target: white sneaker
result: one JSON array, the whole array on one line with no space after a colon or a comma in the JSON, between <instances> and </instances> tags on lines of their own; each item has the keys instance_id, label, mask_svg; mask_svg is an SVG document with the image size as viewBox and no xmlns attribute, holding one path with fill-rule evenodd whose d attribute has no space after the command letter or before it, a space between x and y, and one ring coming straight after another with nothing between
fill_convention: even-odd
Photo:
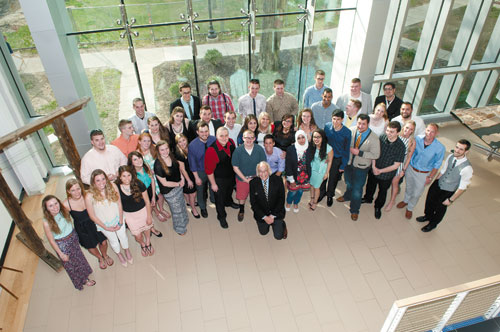
<instances>
[{"instance_id":1,"label":"white sneaker","mask_svg":"<svg viewBox=\"0 0 500 332\"><path fill-rule=\"evenodd\" d=\"M285 210L288 212L291 210L290 207L285 206Z\"/></svg>"}]
</instances>

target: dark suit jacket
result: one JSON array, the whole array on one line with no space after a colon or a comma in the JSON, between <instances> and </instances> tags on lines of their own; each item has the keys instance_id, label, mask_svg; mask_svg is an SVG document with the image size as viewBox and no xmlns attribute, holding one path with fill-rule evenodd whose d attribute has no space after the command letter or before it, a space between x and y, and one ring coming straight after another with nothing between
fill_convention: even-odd
<instances>
[{"instance_id":1,"label":"dark suit jacket","mask_svg":"<svg viewBox=\"0 0 500 332\"><path fill-rule=\"evenodd\" d=\"M190 120L196 120L200 119L200 114L199 116L201 104L199 97L195 96L191 96L193 97L193 103L194 107L193 112L193 118ZM183 107L182 103L180 98L170 104L170 113L176 106ZM186 110L186 114L190 111Z\"/></svg>"},{"instance_id":2,"label":"dark suit jacket","mask_svg":"<svg viewBox=\"0 0 500 332\"><path fill-rule=\"evenodd\" d=\"M215 133L214 132L214 137L218 128L223 126L223 124L221 120L219 119L211 119L210 121L213 125ZM201 122L201 119L197 119L199 120L190 121L190 129L194 134L196 138L197 135L197 125L200 120Z\"/></svg>"},{"instance_id":3,"label":"dark suit jacket","mask_svg":"<svg viewBox=\"0 0 500 332\"><path fill-rule=\"evenodd\" d=\"M394 99L391 103L387 109L387 113L389 120L390 121L395 117L400 115L400 109L402 105L402 100L398 97L396 95ZM380 103L382 103L386 104L385 94L380 96L378 96L375 100L374 107Z\"/></svg>"},{"instance_id":4,"label":"dark suit jacket","mask_svg":"<svg viewBox=\"0 0 500 332\"><path fill-rule=\"evenodd\" d=\"M266 198L262 182L262 180L258 177L253 178L250 182L250 199L251 207L254 213L254 218L258 221L263 221L262 218L269 215L274 215L276 219L284 220L286 212L284 207L285 201L285 192L283 182L281 178L273 174L269 178L269 188L268 201Z\"/></svg>"}]
</instances>

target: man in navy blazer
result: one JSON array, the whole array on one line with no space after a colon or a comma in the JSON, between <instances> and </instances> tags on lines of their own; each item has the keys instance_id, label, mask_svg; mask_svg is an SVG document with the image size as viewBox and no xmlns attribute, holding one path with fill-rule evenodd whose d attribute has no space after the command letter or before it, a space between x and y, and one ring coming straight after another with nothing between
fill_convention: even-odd
<instances>
[{"instance_id":1,"label":"man in navy blazer","mask_svg":"<svg viewBox=\"0 0 500 332\"><path fill-rule=\"evenodd\" d=\"M201 103L199 97L191 95L191 87L189 83L184 82L179 85L179 91L182 96L170 104L170 113L176 107L182 107L185 111L186 115L189 120L196 120L200 119L200 111Z\"/></svg>"},{"instance_id":2,"label":"man in navy blazer","mask_svg":"<svg viewBox=\"0 0 500 332\"><path fill-rule=\"evenodd\" d=\"M270 165L267 162L263 161L257 165L257 176L250 181L250 202L259 231L261 235L266 235L272 226L275 239L279 240L287 238L287 230L284 218L286 213L284 208L285 198L285 191L282 179L271 173Z\"/></svg>"}]
</instances>

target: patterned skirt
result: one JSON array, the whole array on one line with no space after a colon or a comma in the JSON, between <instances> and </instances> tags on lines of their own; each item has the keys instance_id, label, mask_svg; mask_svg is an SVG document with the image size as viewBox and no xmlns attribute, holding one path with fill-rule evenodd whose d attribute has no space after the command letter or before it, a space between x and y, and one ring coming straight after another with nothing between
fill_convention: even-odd
<instances>
[{"instance_id":1,"label":"patterned skirt","mask_svg":"<svg viewBox=\"0 0 500 332\"><path fill-rule=\"evenodd\" d=\"M187 225L189 221L189 218L187 213L186 204L183 194L183 189L179 187L175 187L167 194L163 194L164 197L170 209L172 217L173 225L174 230L179 234L184 234L187 230Z\"/></svg>"},{"instance_id":2,"label":"patterned skirt","mask_svg":"<svg viewBox=\"0 0 500 332\"><path fill-rule=\"evenodd\" d=\"M66 262L62 262L63 266L71 280L75 288L79 290L83 290L83 287L86 283L90 274L93 272L80 247L78 237L74 229L69 235L61 239L56 240L57 245L63 253L69 256L69 260Z\"/></svg>"}]
</instances>

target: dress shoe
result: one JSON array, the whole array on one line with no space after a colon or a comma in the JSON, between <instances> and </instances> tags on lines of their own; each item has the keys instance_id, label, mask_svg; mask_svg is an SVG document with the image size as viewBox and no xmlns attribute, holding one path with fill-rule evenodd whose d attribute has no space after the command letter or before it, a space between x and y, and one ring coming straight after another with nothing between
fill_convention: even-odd
<instances>
[{"instance_id":1,"label":"dress shoe","mask_svg":"<svg viewBox=\"0 0 500 332\"><path fill-rule=\"evenodd\" d=\"M370 204L374 201L373 200L365 199L367 198L362 198L361 201L362 204Z\"/></svg>"},{"instance_id":2,"label":"dress shoe","mask_svg":"<svg viewBox=\"0 0 500 332\"><path fill-rule=\"evenodd\" d=\"M345 202L344 196L340 196L342 197L338 197L337 200L336 198L337 202Z\"/></svg>"},{"instance_id":3,"label":"dress shoe","mask_svg":"<svg viewBox=\"0 0 500 332\"><path fill-rule=\"evenodd\" d=\"M425 222L430 220L424 215L424 216L417 217L416 220L418 222Z\"/></svg>"},{"instance_id":4,"label":"dress shoe","mask_svg":"<svg viewBox=\"0 0 500 332\"><path fill-rule=\"evenodd\" d=\"M227 219L221 219L223 220L219 220L220 224L222 228L226 229L228 228L228 224L226 220Z\"/></svg>"},{"instance_id":5,"label":"dress shoe","mask_svg":"<svg viewBox=\"0 0 500 332\"><path fill-rule=\"evenodd\" d=\"M407 208L405 214L406 219L411 219L412 217L412 211L409 211Z\"/></svg>"},{"instance_id":6,"label":"dress shoe","mask_svg":"<svg viewBox=\"0 0 500 332\"><path fill-rule=\"evenodd\" d=\"M237 218L239 222L242 222L244 219L244 212L240 212L239 211L238 216Z\"/></svg>"},{"instance_id":7,"label":"dress shoe","mask_svg":"<svg viewBox=\"0 0 500 332\"><path fill-rule=\"evenodd\" d=\"M375 208L375 212L374 214L376 219L380 219L382 214L381 211L381 209L379 208Z\"/></svg>"},{"instance_id":8,"label":"dress shoe","mask_svg":"<svg viewBox=\"0 0 500 332\"><path fill-rule=\"evenodd\" d=\"M208 217L208 213L206 209L201 209L200 213L203 218L207 218Z\"/></svg>"},{"instance_id":9,"label":"dress shoe","mask_svg":"<svg viewBox=\"0 0 500 332\"><path fill-rule=\"evenodd\" d=\"M326 195L320 195L318 198L317 204L318 203L320 203L323 199L325 196Z\"/></svg>"},{"instance_id":10,"label":"dress shoe","mask_svg":"<svg viewBox=\"0 0 500 332\"><path fill-rule=\"evenodd\" d=\"M191 212L194 218L199 219L200 218L200 214L195 215L193 211L193 209Z\"/></svg>"},{"instance_id":11,"label":"dress shoe","mask_svg":"<svg viewBox=\"0 0 500 332\"><path fill-rule=\"evenodd\" d=\"M233 202L229 205L227 205L234 209L238 209L240 208L239 204L237 204Z\"/></svg>"},{"instance_id":12,"label":"dress shoe","mask_svg":"<svg viewBox=\"0 0 500 332\"><path fill-rule=\"evenodd\" d=\"M288 232L286 226L283 233L283 235L282 239L287 239Z\"/></svg>"},{"instance_id":13,"label":"dress shoe","mask_svg":"<svg viewBox=\"0 0 500 332\"><path fill-rule=\"evenodd\" d=\"M333 198L331 197L327 197L327 206L330 207L333 205Z\"/></svg>"},{"instance_id":14,"label":"dress shoe","mask_svg":"<svg viewBox=\"0 0 500 332\"><path fill-rule=\"evenodd\" d=\"M397 208L401 209L407 206L409 204L403 201L402 201L397 204Z\"/></svg>"},{"instance_id":15,"label":"dress shoe","mask_svg":"<svg viewBox=\"0 0 500 332\"><path fill-rule=\"evenodd\" d=\"M358 220L358 216L360 215L354 213L352 215L351 213L351 218L353 221L357 221Z\"/></svg>"},{"instance_id":16,"label":"dress shoe","mask_svg":"<svg viewBox=\"0 0 500 332\"><path fill-rule=\"evenodd\" d=\"M433 227L428 224L428 225L425 226L420 229L424 232L428 232L432 231L435 227Z\"/></svg>"}]
</instances>

